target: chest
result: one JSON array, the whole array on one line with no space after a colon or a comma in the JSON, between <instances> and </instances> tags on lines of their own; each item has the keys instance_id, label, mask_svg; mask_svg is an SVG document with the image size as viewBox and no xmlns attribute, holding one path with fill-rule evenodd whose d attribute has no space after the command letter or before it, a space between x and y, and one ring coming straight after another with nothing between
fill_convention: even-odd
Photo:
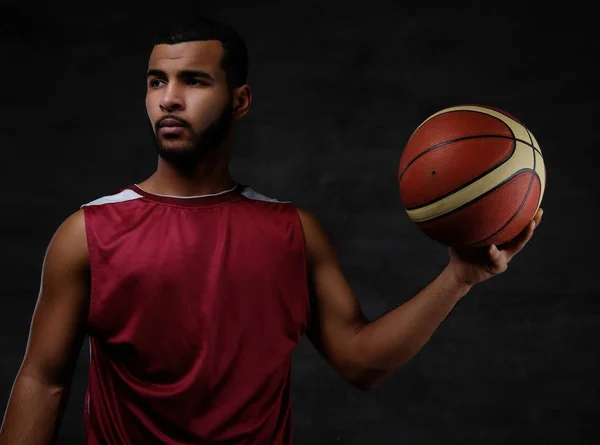
<instances>
[{"instance_id":1,"label":"chest","mask_svg":"<svg viewBox=\"0 0 600 445\"><path fill-rule=\"evenodd\" d=\"M292 325L294 330L303 322L307 306L304 242L294 227L217 223L190 224L186 221L164 224L156 222L138 228L96 241L91 267L93 281L89 322L99 335L119 341L125 337L153 335L157 333L175 330L188 333L190 337L200 338L215 326L245 325L251 330L257 325L270 325L285 331Z\"/></svg>"}]
</instances>

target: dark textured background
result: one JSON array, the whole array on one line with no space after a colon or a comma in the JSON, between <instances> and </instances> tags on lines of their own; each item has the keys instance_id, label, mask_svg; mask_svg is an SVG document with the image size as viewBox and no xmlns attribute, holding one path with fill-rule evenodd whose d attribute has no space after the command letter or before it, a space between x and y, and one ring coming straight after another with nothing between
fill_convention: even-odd
<instances>
[{"instance_id":1,"label":"dark textured background","mask_svg":"<svg viewBox=\"0 0 600 445\"><path fill-rule=\"evenodd\" d=\"M367 316L376 318L414 295L440 272L447 261L447 249L424 237L405 215L396 188L397 167L404 144L419 122L441 108L463 103L489 104L510 112L527 125L540 142L548 171L544 220L528 247L513 261L505 274L480 285L459 303L422 351L395 375L372 392L361 392L344 383L304 338L293 358L294 444L600 444L599 374L600 288L598 281L598 207L597 164L599 103L596 28L592 12L569 1L560 10L499 2L484 7L451 2L445 7L408 6L391 0L362 2L220 2L146 2L137 6L90 8L54 5L43 9L25 6L26 2L4 1L0 16L2 78L0 120L3 168L2 176L0 346L0 408L4 409L25 348L46 246L59 224L82 204L123 186L143 180L155 170L156 162L144 105L146 62L151 48L150 35L158 19L179 8L193 8L234 24L247 41L251 55L250 83L254 93L254 107L240 127L230 170L237 179L270 196L290 201L315 213L329 231L339 251L344 271ZM80 443L89 354L87 341L81 354L58 443Z\"/></svg>"}]
</instances>

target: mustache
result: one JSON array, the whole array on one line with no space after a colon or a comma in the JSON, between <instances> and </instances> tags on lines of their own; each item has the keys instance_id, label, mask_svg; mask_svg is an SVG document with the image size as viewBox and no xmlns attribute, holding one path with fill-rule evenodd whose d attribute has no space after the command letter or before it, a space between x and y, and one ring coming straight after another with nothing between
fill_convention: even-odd
<instances>
[{"instance_id":1,"label":"mustache","mask_svg":"<svg viewBox=\"0 0 600 445\"><path fill-rule=\"evenodd\" d=\"M172 119L177 121L184 125L184 126L188 127L191 125L187 121L177 116L171 115L165 115L158 120L155 125L156 129L158 129L160 125L164 120L168 119Z\"/></svg>"}]
</instances>

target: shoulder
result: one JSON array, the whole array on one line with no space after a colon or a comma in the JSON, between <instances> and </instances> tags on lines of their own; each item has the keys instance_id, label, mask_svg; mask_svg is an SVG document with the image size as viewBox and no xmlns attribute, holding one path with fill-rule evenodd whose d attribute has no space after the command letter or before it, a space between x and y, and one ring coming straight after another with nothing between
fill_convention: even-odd
<instances>
[{"instance_id":1,"label":"shoulder","mask_svg":"<svg viewBox=\"0 0 600 445\"><path fill-rule=\"evenodd\" d=\"M327 232L317 217L313 213L301 208L297 208L298 215L302 226L308 255L308 258L314 261L328 259L335 257L335 252L334 247Z\"/></svg>"},{"instance_id":2,"label":"shoulder","mask_svg":"<svg viewBox=\"0 0 600 445\"><path fill-rule=\"evenodd\" d=\"M305 209L297 208L298 215L299 217L304 231L312 232L319 229L320 224L316 216L312 213Z\"/></svg>"},{"instance_id":3,"label":"shoulder","mask_svg":"<svg viewBox=\"0 0 600 445\"><path fill-rule=\"evenodd\" d=\"M78 239L85 238L86 229L85 228L85 216L84 209L80 208L69 216L61 223L56 232L55 236L59 234L63 235L66 237L74 237Z\"/></svg>"},{"instance_id":4,"label":"shoulder","mask_svg":"<svg viewBox=\"0 0 600 445\"><path fill-rule=\"evenodd\" d=\"M79 266L83 268L87 266L89 259L84 210L79 209L64 220L58 227L49 243L47 254L48 258L55 258L73 267Z\"/></svg>"}]
</instances>

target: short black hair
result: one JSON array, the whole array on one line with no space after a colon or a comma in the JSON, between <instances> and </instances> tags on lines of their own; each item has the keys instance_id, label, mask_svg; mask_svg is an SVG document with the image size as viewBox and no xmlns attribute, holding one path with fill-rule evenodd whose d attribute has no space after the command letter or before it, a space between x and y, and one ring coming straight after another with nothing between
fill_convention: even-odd
<instances>
[{"instance_id":1,"label":"short black hair","mask_svg":"<svg viewBox=\"0 0 600 445\"><path fill-rule=\"evenodd\" d=\"M232 26L203 16L174 18L156 33L155 44L174 44L195 41L217 40L223 44L224 54L221 65L227 76L227 82L230 89L236 88L247 83L248 67L248 50L243 38Z\"/></svg>"}]
</instances>

